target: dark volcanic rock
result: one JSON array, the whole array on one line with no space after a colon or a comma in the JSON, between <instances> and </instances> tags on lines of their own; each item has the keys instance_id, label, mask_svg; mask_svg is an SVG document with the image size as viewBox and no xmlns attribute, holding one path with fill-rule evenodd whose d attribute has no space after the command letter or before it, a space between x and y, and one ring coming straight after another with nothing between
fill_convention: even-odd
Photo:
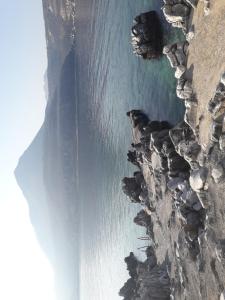
<instances>
[{"instance_id":1,"label":"dark volcanic rock","mask_svg":"<svg viewBox=\"0 0 225 300\"><path fill-rule=\"evenodd\" d=\"M134 223L140 226L147 227L151 224L151 216L147 214L145 210L141 210L134 219Z\"/></svg>"},{"instance_id":2,"label":"dark volcanic rock","mask_svg":"<svg viewBox=\"0 0 225 300\"><path fill-rule=\"evenodd\" d=\"M162 53L162 30L160 22L156 12L151 10L150 12L144 13L136 17L134 20L136 23L132 28L132 42L134 53L141 57L145 59L149 59L158 58Z\"/></svg>"},{"instance_id":3,"label":"dark volcanic rock","mask_svg":"<svg viewBox=\"0 0 225 300\"><path fill-rule=\"evenodd\" d=\"M132 252L129 257L125 258L125 262L127 263L127 268L131 277L124 285L120 290L119 295L123 297L124 300L134 300L138 299L143 300L170 300L170 282L169 277L166 270L166 266L164 263L163 265L157 264L157 261L153 247L148 247L146 251L147 259L143 262L138 261L134 256Z\"/></svg>"}]
</instances>

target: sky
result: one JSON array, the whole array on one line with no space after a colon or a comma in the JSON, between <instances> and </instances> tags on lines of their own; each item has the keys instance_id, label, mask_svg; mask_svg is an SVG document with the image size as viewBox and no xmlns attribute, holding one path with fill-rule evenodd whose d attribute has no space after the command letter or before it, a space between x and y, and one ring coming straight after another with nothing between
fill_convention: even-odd
<instances>
[{"instance_id":1,"label":"sky","mask_svg":"<svg viewBox=\"0 0 225 300\"><path fill-rule=\"evenodd\" d=\"M29 214L26 201L16 182L13 174L19 158L29 145L43 123L46 101L44 91L44 75L47 65L45 35L42 8L42 0L0 0L1 7L0 30L1 43L0 52L0 80L1 84L0 133L0 256L0 300L54 300L54 273L47 259L39 246L29 219Z\"/></svg>"}]
</instances>

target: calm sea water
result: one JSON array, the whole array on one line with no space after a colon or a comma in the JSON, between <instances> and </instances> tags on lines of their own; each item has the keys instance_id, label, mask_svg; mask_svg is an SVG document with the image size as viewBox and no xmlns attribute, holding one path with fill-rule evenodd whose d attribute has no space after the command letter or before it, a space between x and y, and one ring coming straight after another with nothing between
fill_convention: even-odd
<instances>
[{"instance_id":1,"label":"calm sea water","mask_svg":"<svg viewBox=\"0 0 225 300\"><path fill-rule=\"evenodd\" d=\"M78 67L79 87L79 141L80 189L82 208L82 229L80 251L80 300L113 300L120 299L118 292L128 277L125 264L123 260L133 250L139 257L144 256L137 248L147 243L136 238L144 235L144 230L134 224L132 220L141 208L131 204L121 191L121 179L125 176L132 175L133 169L131 165L127 163L126 154L131 142L131 128L125 113L131 109L143 109L153 119L168 120L174 123L183 118L183 104L176 98L174 73L170 68L168 62L165 58L155 61L144 61L133 55L130 43L130 31L134 16L151 9L156 9L160 12L161 1L127 0L97 0L84 2L80 14L80 24L84 20L80 33L78 28L78 48L82 57L82 64ZM166 42L180 38L179 32L172 31L164 22ZM84 48L85 40L88 51Z\"/></svg>"}]
</instances>

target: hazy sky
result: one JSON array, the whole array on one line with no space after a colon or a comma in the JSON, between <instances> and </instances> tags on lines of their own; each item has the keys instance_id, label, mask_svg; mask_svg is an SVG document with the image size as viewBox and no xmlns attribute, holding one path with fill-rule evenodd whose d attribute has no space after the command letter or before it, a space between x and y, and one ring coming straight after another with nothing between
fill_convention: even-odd
<instances>
[{"instance_id":1,"label":"hazy sky","mask_svg":"<svg viewBox=\"0 0 225 300\"><path fill-rule=\"evenodd\" d=\"M0 124L0 135L1 139L0 150L0 272L0 300L53 300L53 275L50 265L41 250L36 240L29 218L26 202L15 181L13 173L19 158L31 142L43 122L45 105L46 104L43 86L43 79L46 68L46 48L42 9L42 0L0 0L1 8L0 31L1 42L0 53L1 110Z\"/></svg>"}]
</instances>

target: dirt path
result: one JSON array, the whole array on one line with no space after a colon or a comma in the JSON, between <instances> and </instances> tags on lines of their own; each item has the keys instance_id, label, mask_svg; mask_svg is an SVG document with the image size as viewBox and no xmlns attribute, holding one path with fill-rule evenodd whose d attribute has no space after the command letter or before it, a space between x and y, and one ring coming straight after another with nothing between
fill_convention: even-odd
<instances>
[{"instance_id":1,"label":"dirt path","mask_svg":"<svg viewBox=\"0 0 225 300\"><path fill-rule=\"evenodd\" d=\"M199 2L197 9L195 10L192 23L194 27L195 36L193 40L190 42L188 58L188 64L189 72L193 77L193 86L197 96L198 104L196 119L196 125L199 125L200 130L199 135L200 143L203 145L208 143L211 118L207 110L208 101L212 98L221 75L225 70L225 0L211 0L210 14L207 16L204 15L204 6L203 2ZM200 117L201 121L198 121Z\"/></svg>"}]
</instances>

